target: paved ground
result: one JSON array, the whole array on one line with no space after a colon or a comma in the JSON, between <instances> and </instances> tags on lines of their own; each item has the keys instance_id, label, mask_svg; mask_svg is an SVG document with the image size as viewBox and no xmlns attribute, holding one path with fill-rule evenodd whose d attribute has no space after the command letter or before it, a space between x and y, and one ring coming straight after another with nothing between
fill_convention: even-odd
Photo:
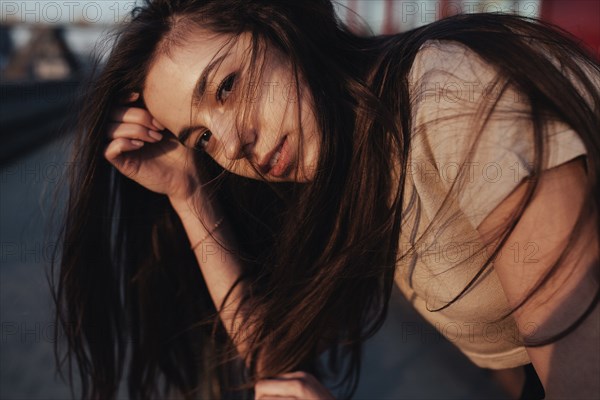
<instances>
[{"instance_id":1,"label":"paved ground","mask_svg":"<svg viewBox=\"0 0 600 400\"><path fill-rule=\"evenodd\" d=\"M51 206L49 194L54 188L58 177L64 170L64 152L55 141L0 169L0 258L0 318L1 322L0 381L0 399L69 399L69 391L65 384L56 379L52 349L52 333L51 304L45 274L53 236L44 236L44 229ZM451 344L440 337L411 310L396 290L392 302L389 317L384 326L364 347L364 364L356 399L469 399L502 398L502 393L489 380L485 374L466 359Z\"/></svg>"}]
</instances>

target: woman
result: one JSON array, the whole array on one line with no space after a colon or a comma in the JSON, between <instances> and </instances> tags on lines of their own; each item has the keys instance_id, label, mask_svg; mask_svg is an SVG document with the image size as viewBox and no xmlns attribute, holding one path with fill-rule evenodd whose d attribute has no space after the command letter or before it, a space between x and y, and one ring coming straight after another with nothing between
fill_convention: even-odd
<instances>
[{"instance_id":1,"label":"woman","mask_svg":"<svg viewBox=\"0 0 600 400\"><path fill-rule=\"evenodd\" d=\"M174 394L188 398L281 398L333 398L321 382L329 370L349 386L343 397L352 396L358 382L361 343L381 328L394 282L417 309L479 366L502 371L523 371L523 364L535 369L548 396L584 397L598 393L598 229L600 125L600 70L598 64L566 36L541 22L508 15L460 15L394 36L358 37L337 20L329 0L294 1L184 0L147 0L120 33L108 59L91 85L81 111L56 295L57 319L67 333L69 361L74 356L79 368L84 398L114 398L124 371L127 343L131 341L128 377L129 397L144 398ZM317 356L329 349L327 369ZM448 249L467 246L469 251L450 254Z\"/></svg>"}]
</instances>

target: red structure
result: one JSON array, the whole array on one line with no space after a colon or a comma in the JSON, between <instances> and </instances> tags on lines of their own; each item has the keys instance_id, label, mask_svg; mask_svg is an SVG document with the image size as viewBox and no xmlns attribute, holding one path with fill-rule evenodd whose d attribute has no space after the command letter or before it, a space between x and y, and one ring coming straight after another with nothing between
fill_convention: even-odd
<instances>
[{"instance_id":1,"label":"red structure","mask_svg":"<svg viewBox=\"0 0 600 400\"><path fill-rule=\"evenodd\" d=\"M579 38L590 50L597 60L600 60L600 0L542 0L541 14L541 18L557 25Z\"/></svg>"},{"instance_id":2,"label":"red structure","mask_svg":"<svg viewBox=\"0 0 600 400\"><path fill-rule=\"evenodd\" d=\"M600 0L541 0L540 9L532 15L530 7L513 9L509 6L505 9L494 7L484 7L484 11L525 12L528 16L536 16L555 24L569 32L581 40L583 45L588 47L594 57L600 61ZM429 18L433 10L437 18L443 18L459 13L477 10L478 1L452 0L438 0L430 2L409 2L412 8L416 7L415 13L408 13L405 7L408 3L397 0L386 0L383 7L376 7L378 13L384 12L380 17L382 22L381 33L388 34L403 31L414 25L412 22L405 26L399 19L415 18L419 19L417 23L422 22L426 12ZM368 0L347 0L346 4L349 9L360 14L359 3L364 7L369 7ZM356 15L352 12L346 12L346 23L351 27L358 30ZM515 6L520 4L516 1L511 4Z\"/></svg>"}]
</instances>

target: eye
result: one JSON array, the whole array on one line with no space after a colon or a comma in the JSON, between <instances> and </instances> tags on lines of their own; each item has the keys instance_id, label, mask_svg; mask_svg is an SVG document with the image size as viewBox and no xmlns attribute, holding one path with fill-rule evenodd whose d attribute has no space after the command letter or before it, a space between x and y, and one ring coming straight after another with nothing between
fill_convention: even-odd
<instances>
[{"instance_id":1,"label":"eye","mask_svg":"<svg viewBox=\"0 0 600 400\"><path fill-rule=\"evenodd\" d=\"M225 78L220 84L216 92L216 99L218 102L222 102L227 99L231 93L233 89L234 81L235 83L236 74L232 73Z\"/></svg>"},{"instance_id":2,"label":"eye","mask_svg":"<svg viewBox=\"0 0 600 400\"><path fill-rule=\"evenodd\" d=\"M195 147L199 147L203 150L205 150L208 144L205 142L209 142L208 141L212 135L211 131L205 130L199 137L195 145Z\"/></svg>"}]
</instances>

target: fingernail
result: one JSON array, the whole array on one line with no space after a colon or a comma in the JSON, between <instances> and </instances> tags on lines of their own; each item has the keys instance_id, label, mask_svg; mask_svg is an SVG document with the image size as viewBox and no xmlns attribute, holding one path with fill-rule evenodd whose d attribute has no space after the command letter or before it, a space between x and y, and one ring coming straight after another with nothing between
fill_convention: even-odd
<instances>
[{"instance_id":1,"label":"fingernail","mask_svg":"<svg viewBox=\"0 0 600 400\"><path fill-rule=\"evenodd\" d=\"M155 119L153 119L152 122L153 125L159 129L157 130L163 130L166 128Z\"/></svg>"},{"instance_id":2,"label":"fingernail","mask_svg":"<svg viewBox=\"0 0 600 400\"><path fill-rule=\"evenodd\" d=\"M135 92L134 92L130 94L128 100L131 102L136 101L139 97L139 93Z\"/></svg>"},{"instance_id":3,"label":"fingernail","mask_svg":"<svg viewBox=\"0 0 600 400\"><path fill-rule=\"evenodd\" d=\"M136 139L131 139L131 143L137 146L143 146L144 142Z\"/></svg>"},{"instance_id":4,"label":"fingernail","mask_svg":"<svg viewBox=\"0 0 600 400\"><path fill-rule=\"evenodd\" d=\"M148 131L149 136L157 140L161 140L163 136L158 132L151 130Z\"/></svg>"}]
</instances>

